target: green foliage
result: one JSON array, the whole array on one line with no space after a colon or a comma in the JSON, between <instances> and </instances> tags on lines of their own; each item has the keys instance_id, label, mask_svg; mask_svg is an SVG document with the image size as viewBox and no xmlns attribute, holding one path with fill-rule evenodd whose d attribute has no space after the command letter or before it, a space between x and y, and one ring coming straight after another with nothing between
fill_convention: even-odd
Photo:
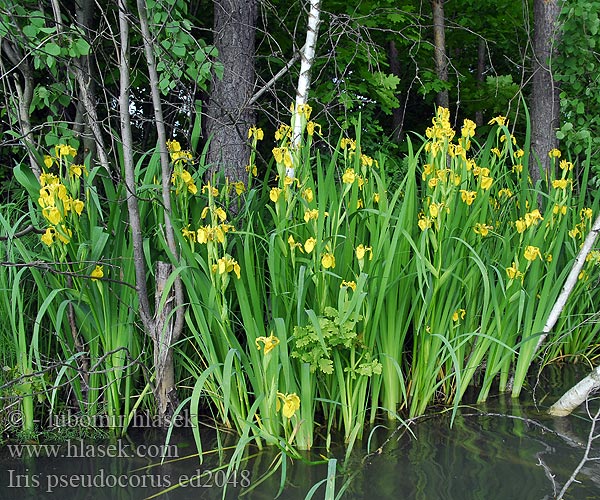
<instances>
[{"instance_id":1,"label":"green foliage","mask_svg":"<svg viewBox=\"0 0 600 500\"><path fill-rule=\"evenodd\" d=\"M76 59L89 54L91 48L81 28L76 24L67 22L59 27L41 11L34 8L26 3L9 1L5 3L0 14L0 34L12 45L12 49L16 55L27 59L27 64L31 64L35 72L47 71L54 82L47 84L43 83L47 78L41 78L34 90L34 96L31 105L32 111L45 109L55 116L59 114L59 110L69 105L71 101L68 84L63 83L65 79L61 76L64 59Z\"/></svg>"},{"instance_id":2,"label":"green foliage","mask_svg":"<svg viewBox=\"0 0 600 500\"><path fill-rule=\"evenodd\" d=\"M1 347L9 346L2 354L4 361L10 363L2 366L3 372L2 379L6 379L7 386L0 394L3 398L1 404L10 410L9 414L20 415L21 430L26 434L33 434L35 426L34 403L45 396L44 378L34 374L34 364L40 357L38 338L30 334L31 328L27 319L29 314L35 314L35 303L31 299L32 288L26 277L27 269L3 265L0 269L0 309L7 321ZM19 251L9 243L0 242L3 257L8 263L15 262ZM0 229L10 242L16 230L11 221L3 215L0 215ZM6 216L18 216L20 211L16 206L7 205ZM15 418L8 423L12 427L16 427L18 423Z\"/></svg>"},{"instance_id":3,"label":"green foliage","mask_svg":"<svg viewBox=\"0 0 600 500\"><path fill-rule=\"evenodd\" d=\"M40 359L42 355L64 360L59 364L64 366L51 375L56 379L43 387L53 411L59 402L58 388L65 385L74 391L85 415L108 415L110 427L117 433L126 430L132 407L134 385L140 374L134 360L141 354L140 340L133 329L137 298L131 245L127 232L122 225L127 223L120 215L121 189L114 190L106 181L102 189L109 202L100 203L97 185L106 180L100 168L90 170L89 164L75 164L76 149L63 143L54 147L53 154L45 157L45 170L38 182L22 164L16 178L28 189L31 199L28 216L33 225L42 228L43 234L24 242L18 239L11 243L11 262L43 263L46 273L34 266L21 268L18 276L9 279L15 284L26 275L35 282L38 294L33 325L27 325L22 314L11 314L15 317L13 329L18 352L26 356L27 364L19 367L20 373L32 373L34 365L41 369ZM41 347L40 337L52 339ZM30 381L27 388L33 393L36 385ZM45 335L46 328L54 335ZM6 229L8 221L3 221Z\"/></svg>"},{"instance_id":4,"label":"green foliage","mask_svg":"<svg viewBox=\"0 0 600 500\"><path fill-rule=\"evenodd\" d=\"M163 95L167 95L174 90L185 81L192 82L207 91L213 70L218 77L222 77L223 69L222 64L218 62L218 52L215 47L206 43L203 39L196 36L188 12L188 2L176 1L166 2L148 2L151 32L159 34L156 47L160 47L160 51L157 55L157 69L160 75L159 86Z\"/></svg>"},{"instance_id":5,"label":"green foliage","mask_svg":"<svg viewBox=\"0 0 600 500\"><path fill-rule=\"evenodd\" d=\"M90 50L90 45L84 37L81 28L74 24L61 26L59 31L58 27L44 16L44 12L37 10L32 10L21 2L10 2L4 5L5 9L0 16L0 32L4 37L13 38L19 38L19 46L25 50L31 51L34 69L47 68L56 76L59 70L58 63L61 57L77 58L89 54Z\"/></svg>"},{"instance_id":6,"label":"green foliage","mask_svg":"<svg viewBox=\"0 0 600 500\"><path fill-rule=\"evenodd\" d=\"M584 158L589 146L594 160L600 155L600 82L598 78L600 63L597 44L597 36L600 25L600 1L575 0L565 4L560 19L562 28L561 43L552 66L555 78L560 87L560 101L562 121L557 136L575 158ZM592 161L592 168L595 175L594 182L597 186L599 173L597 161Z\"/></svg>"},{"instance_id":7,"label":"green foliage","mask_svg":"<svg viewBox=\"0 0 600 500\"><path fill-rule=\"evenodd\" d=\"M329 375L333 373L333 362L331 358L331 349L351 348L356 342L357 335L356 328L356 323L362 320L362 316L356 314L348 316L339 313L334 307L327 306L324 311L324 316L317 319L317 325L310 324L304 327L294 326L294 348L291 352L291 356L309 364L313 374L318 368L321 372Z\"/></svg>"},{"instance_id":8,"label":"green foliage","mask_svg":"<svg viewBox=\"0 0 600 500\"><path fill-rule=\"evenodd\" d=\"M520 90L520 86L513 81L513 76L509 74L507 75L487 76L485 80L485 85L476 89L473 95L475 99L479 101L481 108L486 110L493 116L503 113L507 108L507 103L511 101L515 96L519 95Z\"/></svg>"},{"instance_id":9,"label":"green foliage","mask_svg":"<svg viewBox=\"0 0 600 500\"><path fill-rule=\"evenodd\" d=\"M492 3L467 0L460 0L445 3L446 28L446 52L449 58L450 102L459 102L461 116L473 118L478 111L489 117L506 113L514 99L523 90L518 82L523 82L522 67L526 57L525 48L529 42L531 34L527 29L527 25L532 22L532 10L527 3L502 0ZM485 50L483 65L483 81L479 81L477 73L479 46L482 42Z\"/></svg>"},{"instance_id":10,"label":"green foliage","mask_svg":"<svg viewBox=\"0 0 600 500\"><path fill-rule=\"evenodd\" d=\"M391 73L386 48L386 37L379 34L379 27L385 26L392 30L401 31L409 36L416 36L417 30L410 15L396 8L390 9L392 2L385 1L365 4L350 8L343 2L331 2L323 14L320 32L325 33L318 47L318 54L334 54L334 58L325 56L316 58L313 73L315 80L312 85L314 102L330 112L342 130L351 131L358 123L359 113L362 125L371 132L365 138L367 147L372 140L382 146L382 142L370 138L386 136L390 132L385 129L385 125L394 109L400 106L399 95L410 82L402 82L399 76ZM401 37L398 42L400 50L408 45L411 41ZM331 133L338 133L332 128Z\"/></svg>"}]
</instances>

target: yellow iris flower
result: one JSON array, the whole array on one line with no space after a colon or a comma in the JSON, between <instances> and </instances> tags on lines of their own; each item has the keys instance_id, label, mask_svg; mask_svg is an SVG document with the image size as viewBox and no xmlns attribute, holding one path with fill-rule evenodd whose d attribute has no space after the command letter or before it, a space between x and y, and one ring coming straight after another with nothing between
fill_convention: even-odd
<instances>
[{"instance_id":1,"label":"yellow iris flower","mask_svg":"<svg viewBox=\"0 0 600 500\"><path fill-rule=\"evenodd\" d=\"M527 246L524 252L524 257L529 261L533 261L539 256L540 259L542 259L542 256L539 248L534 246L528 245L530 246Z\"/></svg>"},{"instance_id":2,"label":"yellow iris flower","mask_svg":"<svg viewBox=\"0 0 600 500\"><path fill-rule=\"evenodd\" d=\"M47 207L42 210L42 215L53 225L57 225L60 221L62 217L60 212L57 207L53 206L49 206L51 207Z\"/></svg>"},{"instance_id":3,"label":"yellow iris flower","mask_svg":"<svg viewBox=\"0 0 600 500\"><path fill-rule=\"evenodd\" d=\"M356 251L356 256L359 261L364 259L367 251L370 255L368 260L372 260L373 255L372 248L371 246L366 246L362 244L361 244L356 247L355 253Z\"/></svg>"},{"instance_id":4,"label":"yellow iris flower","mask_svg":"<svg viewBox=\"0 0 600 500\"><path fill-rule=\"evenodd\" d=\"M300 399L296 393L284 394L280 392L277 392L277 402L276 409L278 412L281 408L283 414L287 419L291 418L300 407Z\"/></svg>"},{"instance_id":5,"label":"yellow iris flower","mask_svg":"<svg viewBox=\"0 0 600 500\"><path fill-rule=\"evenodd\" d=\"M250 138L253 136L255 137L257 141L262 140L263 140L264 136L264 133L262 129L254 126L251 126L248 132L248 138Z\"/></svg>"},{"instance_id":6,"label":"yellow iris flower","mask_svg":"<svg viewBox=\"0 0 600 500\"><path fill-rule=\"evenodd\" d=\"M349 281L343 280L340 286L340 288L341 288L345 287L350 288L354 291L356 291L356 282L354 281Z\"/></svg>"},{"instance_id":7,"label":"yellow iris flower","mask_svg":"<svg viewBox=\"0 0 600 500\"><path fill-rule=\"evenodd\" d=\"M92 281L96 281L104 277L103 266L99 265L96 265L95 269L90 274Z\"/></svg>"},{"instance_id":8,"label":"yellow iris flower","mask_svg":"<svg viewBox=\"0 0 600 500\"><path fill-rule=\"evenodd\" d=\"M322 257L321 262L322 266L326 269L333 268L335 268L335 264L336 264L334 255L330 253L324 253Z\"/></svg>"},{"instance_id":9,"label":"yellow iris flower","mask_svg":"<svg viewBox=\"0 0 600 500\"><path fill-rule=\"evenodd\" d=\"M220 275L224 274L229 273L233 271L238 279L240 279L240 272L241 270L239 264L231 256L226 255L222 258L218 259L217 264L217 270Z\"/></svg>"},{"instance_id":10,"label":"yellow iris flower","mask_svg":"<svg viewBox=\"0 0 600 500\"><path fill-rule=\"evenodd\" d=\"M509 279L517 279L515 278L523 277L523 274L518 270L517 265L514 261L511 266L507 268L506 267L506 272Z\"/></svg>"},{"instance_id":11,"label":"yellow iris flower","mask_svg":"<svg viewBox=\"0 0 600 500\"><path fill-rule=\"evenodd\" d=\"M280 342L278 338L271 333L270 337L261 336L256 339L255 343L257 350L261 350L260 342L264 343L264 355L266 355L277 346Z\"/></svg>"},{"instance_id":12,"label":"yellow iris flower","mask_svg":"<svg viewBox=\"0 0 600 500\"><path fill-rule=\"evenodd\" d=\"M356 177L356 175L353 169L349 168L348 167L342 177L342 179L343 183L347 184L351 184L355 181Z\"/></svg>"},{"instance_id":13,"label":"yellow iris flower","mask_svg":"<svg viewBox=\"0 0 600 500\"><path fill-rule=\"evenodd\" d=\"M270 191L270 195L269 196L271 201L275 203L277 202L280 196L282 191L281 188L276 187L272 187Z\"/></svg>"},{"instance_id":14,"label":"yellow iris flower","mask_svg":"<svg viewBox=\"0 0 600 500\"><path fill-rule=\"evenodd\" d=\"M458 322L460 318L461 319L464 319L466 314L466 313L465 309L457 309L453 314L452 319L454 322Z\"/></svg>"},{"instance_id":15,"label":"yellow iris flower","mask_svg":"<svg viewBox=\"0 0 600 500\"><path fill-rule=\"evenodd\" d=\"M309 237L304 244L304 249L308 255L309 254L313 251L313 250L317 242L317 240L313 237Z\"/></svg>"},{"instance_id":16,"label":"yellow iris flower","mask_svg":"<svg viewBox=\"0 0 600 500\"><path fill-rule=\"evenodd\" d=\"M41 241L49 247L54 243L54 241L55 229L51 227L48 227L45 232L41 237Z\"/></svg>"}]
</instances>

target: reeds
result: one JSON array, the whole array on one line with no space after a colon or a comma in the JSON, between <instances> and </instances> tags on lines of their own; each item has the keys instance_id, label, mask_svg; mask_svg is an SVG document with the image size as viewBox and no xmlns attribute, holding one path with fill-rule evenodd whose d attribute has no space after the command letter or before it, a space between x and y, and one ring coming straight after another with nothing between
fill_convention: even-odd
<instances>
[{"instance_id":1,"label":"reeds","mask_svg":"<svg viewBox=\"0 0 600 500\"><path fill-rule=\"evenodd\" d=\"M212 412L212 420L240 435L239 461L246 443L274 445L289 455L313 447L318 431L329 445L338 430L349 448L362 436L364 426L382 414L391 419L423 414L433 402L457 406L469 387L476 387L483 402L493 389L519 395L531 364L541 359L535 343L598 205L586 190L588 165L577 178L572 164L553 150L554 168L537 186L531 185L527 173L531 158L526 144L521 147L511 135L504 117L493 118L488 138L477 139L474 123L466 119L459 133L451 129L449 111L438 108L431 127L407 143L406 174L399 182L386 172L386 157L361 150L360 125L353 137L341 136L328 156L311 147L321 128L312 121L310 105L293 114L302 121L303 135L298 147L291 136L294 123L279 127L266 182L256 178L256 149L265 134L253 127L248 136L253 147L246 186L218 179L203 180L204 167L195 168L191 153L170 141L173 220L181 255L168 286L181 276L186 296L186 335L175 346L183 400L177 411L189 406L198 448L202 447L199 430L203 410ZM126 193L99 170L78 172L67 149L49 160L59 172L37 184L21 176L31 195L29 218L38 226L49 222L55 229L36 243L13 241L12 260L33 261L41 257L54 271L0 269L5 298L11 297L15 349L23 372L39 369L39 355L59 358L69 366L47 388L57 398L55 387L67 379L83 401L80 411L128 417L134 412L133 397L146 394L149 382L134 366L145 340L136 327L136 297L132 250L121 202ZM547 351L551 356L586 352L595 342L599 323L580 321L594 310L600 261L596 251L590 258ZM160 228L164 215L158 202L158 155L141 156L137 167L148 269L158 260L172 260ZM22 313L18 282L29 272L39 291L33 343ZM83 360L102 365L85 380L81 377ZM40 343L40 325L56 336ZM2 218L3 231L9 235L13 223Z\"/></svg>"}]
</instances>

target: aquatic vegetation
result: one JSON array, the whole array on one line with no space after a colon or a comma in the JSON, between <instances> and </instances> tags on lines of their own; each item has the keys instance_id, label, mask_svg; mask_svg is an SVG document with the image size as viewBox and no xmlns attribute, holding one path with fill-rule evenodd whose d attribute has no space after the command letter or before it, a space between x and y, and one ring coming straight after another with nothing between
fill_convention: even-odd
<instances>
[{"instance_id":1,"label":"aquatic vegetation","mask_svg":"<svg viewBox=\"0 0 600 500\"><path fill-rule=\"evenodd\" d=\"M352 137L340 137L332 153L324 156L311 144L323 132L305 107L301 113L304 132L300 142L292 138L293 122L277 129L270 163L257 165L257 142L268 140L261 129L253 126L247 136L252 145L247 184L204 178L204 167L176 139L168 142L172 173L169 181L178 258L170 252L161 229L165 216L160 197L158 152L140 156L136 172L148 270L159 261L169 261L175 268L165 287L167 292L179 276L185 290L185 336L174 345L181 401L175 413L189 409L198 448L203 449L197 426L209 411L215 423L238 433L240 446L270 444L295 457L298 449L312 448L318 430L329 445L333 431L340 431L349 449L381 412L391 419L423 414L433 402L457 406L469 387L476 387L483 402L494 386L518 397L531 364L541 358L535 344L598 206L586 189L588 164L577 170L558 150L549 152L555 167L535 187L528 178L529 144L518 145L503 116L491 119L489 136L479 140L474 122L465 119L459 132L451 128L449 110L439 108L425 134L407 141L406 176L399 181L387 174L385 156L362 150L360 125ZM13 299L14 347L20 373L33 373L41 364L41 356L62 362L52 384L39 381L52 409L59 403L63 384L75 391L85 414L107 413L120 423L114 427L123 433L137 408L152 407L146 337L135 326L137 316L134 261L127 219L120 209L127 190L100 169L74 163L75 149L63 144L44 159L45 170L39 182L18 174L31 199L27 216L43 233L27 240L11 239L1 244L24 262L43 261L44 268L0 269L5 297L27 273L37 284L32 338L24 321L23 301ZM552 357L586 352L597 339L598 323L584 320L594 311L600 265L597 253L591 253L567 310L558 323L546 353ZM34 410L31 390L22 407L31 420ZM157 301L157 314L167 303L168 293ZM11 222L2 218L3 231L10 235ZM241 451L234 453L232 463L241 460Z\"/></svg>"}]
</instances>

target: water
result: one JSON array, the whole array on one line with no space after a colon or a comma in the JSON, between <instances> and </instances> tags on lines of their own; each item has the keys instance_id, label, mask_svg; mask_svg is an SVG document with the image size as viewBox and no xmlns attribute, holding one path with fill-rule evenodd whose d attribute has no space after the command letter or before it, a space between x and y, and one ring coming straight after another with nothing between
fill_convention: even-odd
<instances>
[{"instance_id":1,"label":"water","mask_svg":"<svg viewBox=\"0 0 600 500\"><path fill-rule=\"evenodd\" d=\"M406 435L373 459L360 475L357 494L346 498L365 498L368 491L373 497L417 499L531 499L554 498L554 488L560 489L584 454L580 444L587 431L584 421L574 421L566 424L555 422L531 408L517 407L504 408L499 412L496 404L465 411L456 420L450 432L448 418L436 418L414 427L414 437ZM583 484L572 486L570 498L600 498L600 468L596 466L580 476ZM481 411L492 411L494 415L481 416ZM519 419L501 415L519 415ZM560 429L560 437L551 431ZM549 474L554 476L555 487Z\"/></svg>"},{"instance_id":2,"label":"water","mask_svg":"<svg viewBox=\"0 0 600 500\"><path fill-rule=\"evenodd\" d=\"M492 398L486 405L466 406L461 409L450 430L450 413L444 412L410 422L409 429L385 422L377 425L345 463L343 449L328 454L338 459L336 490L346 500L369 499L527 500L554 498L582 458L590 427L585 409L560 420L544 413L561 389L544 393L537 389L538 405L524 397L520 403L505 397ZM286 500L304 499L312 486L327 477L327 463L308 465L298 460L286 462L284 479L281 466L273 474L265 476L279 456L273 450L248 452L249 458L233 476L227 477L225 469L218 469L218 456L207 453L203 465L199 464L189 431L182 430L174 434L171 447L166 450L168 457L162 465L157 457L163 450L159 436L135 429L128 439L89 443L74 438L58 448L29 448L38 458L16 458L7 445L0 449L0 499L122 499L133 500L149 498L172 499L215 499L223 497L223 483L229 482L224 498L273 499L283 483L284 487L279 498ZM588 462L564 498L579 499L600 499L600 462ZM203 432L205 449L216 448L215 436L209 431ZM564 389L573 381L573 373L562 372L558 375ZM312 498L324 499L325 487L323 483ZM314 450L309 458L318 459L323 450Z\"/></svg>"}]
</instances>

